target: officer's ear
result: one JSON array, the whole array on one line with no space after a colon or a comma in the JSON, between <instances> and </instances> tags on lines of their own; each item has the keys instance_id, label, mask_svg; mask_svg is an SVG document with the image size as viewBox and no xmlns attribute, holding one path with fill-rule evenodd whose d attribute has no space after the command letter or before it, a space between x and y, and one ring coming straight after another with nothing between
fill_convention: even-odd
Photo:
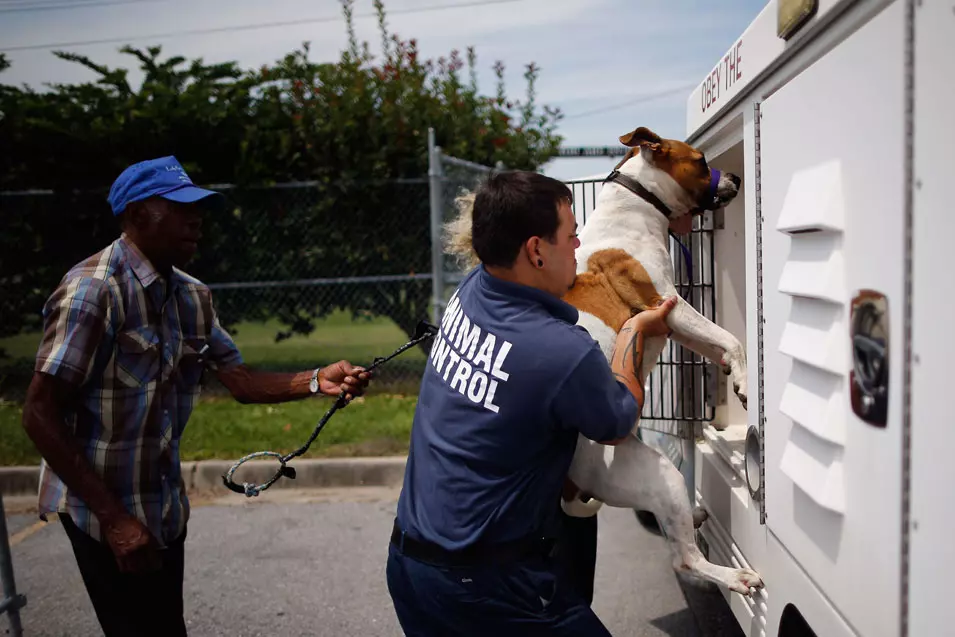
<instances>
[{"instance_id":1,"label":"officer's ear","mask_svg":"<svg viewBox=\"0 0 955 637\"><path fill-rule=\"evenodd\" d=\"M541 249L542 238L534 236L525 241L523 254L518 256L518 258L527 258L533 268L538 269L544 266L544 261Z\"/></svg>"}]
</instances>

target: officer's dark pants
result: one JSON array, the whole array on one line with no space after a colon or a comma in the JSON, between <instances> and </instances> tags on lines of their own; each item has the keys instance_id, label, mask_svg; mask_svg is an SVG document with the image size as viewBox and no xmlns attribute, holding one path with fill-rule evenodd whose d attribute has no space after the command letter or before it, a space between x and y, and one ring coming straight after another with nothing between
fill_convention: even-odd
<instances>
[{"instance_id":1,"label":"officer's dark pants","mask_svg":"<svg viewBox=\"0 0 955 637\"><path fill-rule=\"evenodd\" d=\"M561 509L562 526L557 555L560 571L568 585L589 605L593 602L597 539L597 516L582 518L567 516Z\"/></svg>"},{"instance_id":2,"label":"officer's dark pants","mask_svg":"<svg viewBox=\"0 0 955 637\"><path fill-rule=\"evenodd\" d=\"M452 635L490 637L565 635L610 636L608 632L589 606L564 579L558 577L559 563L549 556L531 557L508 563L460 567L450 567L427 563L403 554L395 544L390 544L387 568L387 582L398 619L405 634L410 637L424 637Z\"/></svg>"}]
</instances>

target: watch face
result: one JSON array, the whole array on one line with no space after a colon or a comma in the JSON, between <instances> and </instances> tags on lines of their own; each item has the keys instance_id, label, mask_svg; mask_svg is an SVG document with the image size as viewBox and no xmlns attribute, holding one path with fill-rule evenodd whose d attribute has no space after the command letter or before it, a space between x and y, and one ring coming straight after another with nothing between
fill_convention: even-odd
<instances>
[{"instance_id":1,"label":"watch face","mask_svg":"<svg viewBox=\"0 0 955 637\"><path fill-rule=\"evenodd\" d=\"M310 382L310 391L315 394L318 390L318 383L317 378L313 378Z\"/></svg>"}]
</instances>

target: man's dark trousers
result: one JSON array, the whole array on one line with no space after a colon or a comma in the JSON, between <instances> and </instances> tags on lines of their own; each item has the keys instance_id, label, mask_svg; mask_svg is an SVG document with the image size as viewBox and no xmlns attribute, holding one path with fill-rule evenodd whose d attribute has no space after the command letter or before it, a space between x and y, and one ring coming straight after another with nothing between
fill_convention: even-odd
<instances>
[{"instance_id":1,"label":"man's dark trousers","mask_svg":"<svg viewBox=\"0 0 955 637\"><path fill-rule=\"evenodd\" d=\"M561 510L559 514L562 522L557 555L560 571L567 582L589 606L593 602L597 543L597 516L582 518L569 516Z\"/></svg>"},{"instance_id":2,"label":"man's dark trousers","mask_svg":"<svg viewBox=\"0 0 955 637\"><path fill-rule=\"evenodd\" d=\"M153 636L182 637L187 634L183 617L184 544L186 532L160 552L162 563L161 570L145 574L129 574L120 572L114 556L108 545L98 542L79 529L66 514L60 514L60 519L72 545L79 569L105 637L149 637Z\"/></svg>"},{"instance_id":3,"label":"man's dark trousers","mask_svg":"<svg viewBox=\"0 0 955 637\"><path fill-rule=\"evenodd\" d=\"M398 619L407 637L433 637L451 635L488 637L533 636L540 635L609 636L610 634L585 601L557 575L558 564L550 557L529 557L509 563L451 567L428 563L403 554L394 543L390 545L387 567L387 582Z\"/></svg>"}]
</instances>

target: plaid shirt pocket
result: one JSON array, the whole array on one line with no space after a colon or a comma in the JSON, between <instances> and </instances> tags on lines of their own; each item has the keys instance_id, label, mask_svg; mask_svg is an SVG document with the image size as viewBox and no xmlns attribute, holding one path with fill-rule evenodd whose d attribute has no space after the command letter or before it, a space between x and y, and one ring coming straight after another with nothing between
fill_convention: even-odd
<instances>
[{"instance_id":1,"label":"plaid shirt pocket","mask_svg":"<svg viewBox=\"0 0 955 637\"><path fill-rule=\"evenodd\" d=\"M159 337L155 328L148 326L144 326L137 328L131 329L118 333L116 337L115 364L115 376L120 385L131 388L140 388L145 386L156 379L159 373L160 365Z\"/></svg>"},{"instance_id":2,"label":"plaid shirt pocket","mask_svg":"<svg viewBox=\"0 0 955 637\"><path fill-rule=\"evenodd\" d=\"M208 350L204 351L207 341L201 338L184 337L182 343L182 352L177 367L177 381L181 390L188 392L194 392L201 382L205 364L205 360Z\"/></svg>"}]
</instances>

